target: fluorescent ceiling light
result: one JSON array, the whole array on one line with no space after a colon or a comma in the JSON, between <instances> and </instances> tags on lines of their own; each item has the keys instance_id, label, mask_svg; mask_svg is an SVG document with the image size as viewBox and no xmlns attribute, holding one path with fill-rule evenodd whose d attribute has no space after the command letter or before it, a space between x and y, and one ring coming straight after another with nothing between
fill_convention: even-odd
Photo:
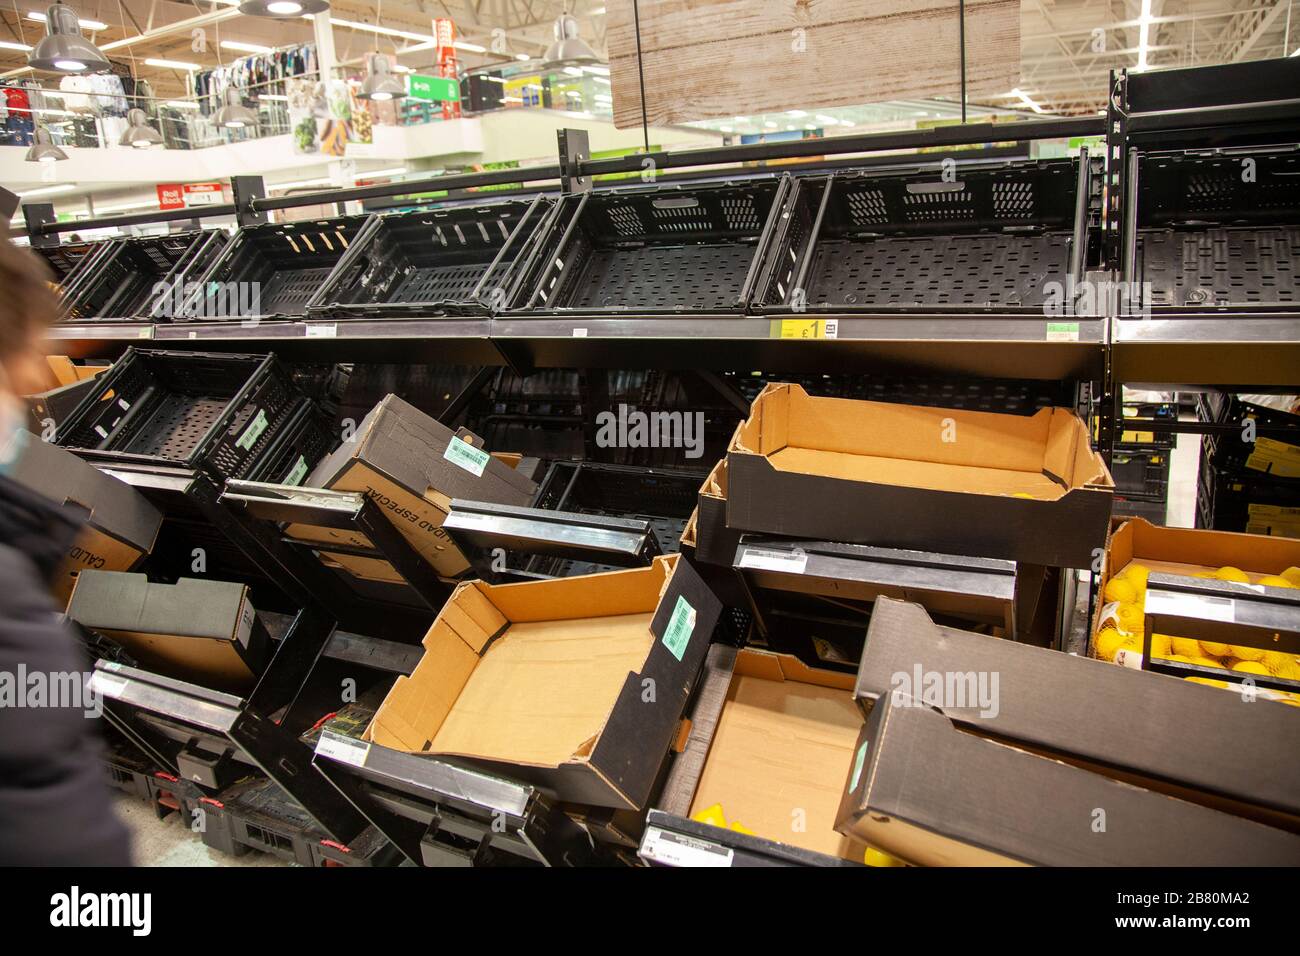
<instances>
[{"instance_id":1,"label":"fluorescent ceiling light","mask_svg":"<svg viewBox=\"0 0 1300 956\"><path fill-rule=\"evenodd\" d=\"M149 58L144 61L146 65L162 68L173 69L185 71L195 71L201 68L199 64L180 61L176 61L165 59Z\"/></svg>"},{"instance_id":2,"label":"fluorescent ceiling light","mask_svg":"<svg viewBox=\"0 0 1300 956\"><path fill-rule=\"evenodd\" d=\"M108 28L107 24L99 20L80 18L79 16L78 21L80 28L93 32L101 31ZM26 15L26 20L42 23L46 23L46 17L45 13L36 11L29 11Z\"/></svg>"},{"instance_id":3,"label":"fluorescent ceiling light","mask_svg":"<svg viewBox=\"0 0 1300 956\"><path fill-rule=\"evenodd\" d=\"M791 110L787 111L787 115L798 118L798 117L802 117L808 114L804 111L796 109Z\"/></svg>"},{"instance_id":4,"label":"fluorescent ceiling light","mask_svg":"<svg viewBox=\"0 0 1300 956\"><path fill-rule=\"evenodd\" d=\"M774 122L769 121L765 121L763 125L767 128L774 129L778 128L778 124Z\"/></svg>"},{"instance_id":5,"label":"fluorescent ceiling light","mask_svg":"<svg viewBox=\"0 0 1300 956\"><path fill-rule=\"evenodd\" d=\"M94 205L94 214L117 212L149 207L157 208L158 202L156 197L150 200L139 201L105 206Z\"/></svg>"},{"instance_id":6,"label":"fluorescent ceiling light","mask_svg":"<svg viewBox=\"0 0 1300 956\"><path fill-rule=\"evenodd\" d=\"M730 133L734 132L733 127L723 125L719 127L719 131L726 133Z\"/></svg>"},{"instance_id":7,"label":"fluorescent ceiling light","mask_svg":"<svg viewBox=\"0 0 1300 956\"><path fill-rule=\"evenodd\" d=\"M500 76L492 75L484 75L485 80L501 84L506 84L506 79Z\"/></svg>"},{"instance_id":8,"label":"fluorescent ceiling light","mask_svg":"<svg viewBox=\"0 0 1300 956\"><path fill-rule=\"evenodd\" d=\"M604 15L606 12L606 7L604 6L594 7L590 12L589 11L590 15L595 16Z\"/></svg>"},{"instance_id":9,"label":"fluorescent ceiling light","mask_svg":"<svg viewBox=\"0 0 1300 956\"><path fill-rule=\"evenodd\" d=\"M453 45L457 49L467 52L478 53L483 53L487 52L487 48L480 45L463 41L455 41Z\"/></svg>"},{"instance_id":10,"label":"fluorescent ceiling light","mask_svg":"<svg viewBox=\"0 0 1300 956\"><path fill-rule=\"evenodd\" d=\"M43 187L28 191L20 192L16 194L19 198L26 198L47 195L69 191L77 188L76 184L70 183L67 183Z\"/></svg>"},{"instance_id":11,"label":"fluorescent ceiling light","mask_svg":"<svg viewBox=\"0 0 1300 956\"><path fill-rule=\"evenodd\" d=\"M609 68L604 66L583 66L581 69L585 72L598 76L608 77L611 74Z\"/></svg>"},{"instance_id":12,"label":"fluorescent ceiling light","mask_svg":"<svg viewBox=\"0 0 1300 956\"><path fill-rule=\"evenodd\" d=\"M21 43L9 41L0 41L0 49L13 50L23 52L27 52L31 50L31 46Z\"/></svg>"},{"instance_id":13,"label":"fluorescent ceiling light","mask_svg":"<svg viewBox=\"0 0 1300 956\"><path fill-rule=\"evenodd\" d=\"M1018 88L1011 90L1011 95L1016 97L1027 107L1036 113L1043 113L1044 111L1041 106L1037 103L1027 94L1022 91Z\"/></svg>"},{"instance_id":14,"label":"fluorescent ceiling light","mask_svg":"<svg viewBox=\"0 0 1300 956\"><path fill-rule=\"evenodd\" d=\"M523 61L528 61L532 59L529 55L521 53L515 55L516 60Z\"/></svg>"},{"instance_id":15,"label":"fluorescent ceiling light","mask_svg":"<svg viewBox=\"0 0 1300 956\"><path fill-rule=\"evenodd\" d=\"M1139 37L1138 60L1135 70L1140 72L1148 69L1148 59L1150 32L1152 17L1152 0L1142 0L1141 12L1139 20Z\"/></svg>"},{"instance_id":16,"label":"fluorescent ceiling light","mask_svg":"<svg viewBox=\"0 0 1300 956\"><path fill-rule=\"evenodd\" d=\"M221 48L240 52L259 53L270 53L274 51L274 48L263 45L234 40L223 40L219 43Z\"/></svg>"},{"instance_id":17,"label":"fluorescent ceiling light","mask_svg":"<svg viewBox=\"0 0 1300 956\"><path fill-rule=\"evenodd\" d=\"M197 102L181 100L175 100L171 101L167 101L162 105L177 109L198 110L202 107Z\"/></svg>"},{"instance_id":18,"label":"fluorescent ceiling light","mask_svg":"<svg viewBox=\"0 0 1300 956\"><path fill-rule=\"evenodd\" d=\"M577 77L583 75L582 69L572 66L567 66L563 68L563 72L568 75Z\"/></svg>"},{"instance_id":19,"label":"fluorescent ceiling light","mask_svg":"<svg viewBox=\"0 0 1300 956\"><path fill-rule=\"evenodd\" d=\"M816 114L815 119L824 124L833 126L838 124L838 120L834 117L824 114Z\"/></svg>"},{"instance_id":20,"label":"fluorescent ceiling light","mask_svg":"<svg viewBox=\"0 0 1300 956\"><path fill-rule=\"evenodd\" d=\"M330 177L282 183L276 184L272 184L268 187L274 190L288 190L320 185L329 185L334 182Z\"/></svg>"},{"instance_id":21,"label":"fluorescent ceiling light","mask_svg":"<svg viewBox=\"0 0 1300 956\"><path fill-rule=\"evenodd\" d=\"M409 171L406 166L397 167L374 170L358 171L355 176L356 180L395 176L404 174Z\"/></svg>"}]
</instances>

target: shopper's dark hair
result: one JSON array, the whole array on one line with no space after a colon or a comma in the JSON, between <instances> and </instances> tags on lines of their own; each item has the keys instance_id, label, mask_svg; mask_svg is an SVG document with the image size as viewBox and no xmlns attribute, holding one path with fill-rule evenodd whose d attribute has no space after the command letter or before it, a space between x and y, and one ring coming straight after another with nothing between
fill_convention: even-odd
<instances>
[{"instance_id":1,"label":"shopper's dark hair","mask_svg":"<svg viewBox=\"0 0 1300 956\"><path fill-rule=\"evenodd\" d=\"M56 320L58 313L58 298L51 285L52 275L46 263L32 251L16 245L0 234L0 361L5 361L28 346L35 337Z\"/></svg>"}]
</instances>

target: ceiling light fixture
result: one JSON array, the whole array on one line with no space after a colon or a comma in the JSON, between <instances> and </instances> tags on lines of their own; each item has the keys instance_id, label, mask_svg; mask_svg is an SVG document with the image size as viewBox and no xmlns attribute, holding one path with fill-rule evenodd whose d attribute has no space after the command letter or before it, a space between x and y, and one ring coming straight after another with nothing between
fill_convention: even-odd
<instances>
[{"instance_id":1,"label":"ceiling light fixture","mask_svg":"<svg viewBox=\"0 0 1300 956\"><path fill-rule=\"evenodd\" d=\"M600 63L600 58L588 44L580 37L578 21L566 11L557 18L554 25L554 42L548 47L543 56L543 68L554 69L566 66Z\"/></svg>"},{"instance_id":2,"label":"ceiling light fixture","mask_svg":"<svg viewBox=\"0 0 1300 956\"><path fill-rule=\"evenodd\" d=\"M162 146L164 142L160 133L148 124L146 115L143 110L137 108L129 110L127 115L128 127L119 140L119 145L143 149Z\"/></svg>"},{"instance_id":3,"label":"ceiling light fixture","mask_svg":"<svg viewBox=\"0 0 1300 956\"><path fill-rule=\"evenodd\" d=\"M1138 60L1135 71L1141 72L1148 69L1148 59L1151 23L1152 19L1152 0L1142 0L1141 11L1139 21L1139 37Z\"/></svg>"},{"instance_id":4,"label":"ceiling light fixture","mask_svg":"<svg viewBox=\"0 0 1300 956\"><path fill-rule=\"evenodd\" d=\"M221 49L259 54L265 54L274 52L274 48L262 45L235 40L222 40L219 45Z\"/></svg>"},{"instance_id":5,"label":"ceiling light fixture","mask_svg":"<svg viewBox=\"0 0 1300 956\"><path fill-rule=\"evenodd\" d=\"M65 152L59 147L53 144L50 134L45 128L35 130L35 141L25 154L25 161L30 162L48 163L65 160L68 158ZM57 187L51 187L47 190L37 190L27 193L19 193L20 196L36 195L48 191L63 191Z\"/></svg>"},{"instance_id":6,"label":"ceiling light fixture","mask_svg":"<svg viewBox=\"0 0 1300 956\"><path fill-rule=\"evenodd\" d=\"M200 65L195 63L156 58L148 58L144 61L146 65L161 68L192 72L200 69Z\"/></svg>"},{"instance_id":7,"label":"ceiling light fixture","mask_svg":"<svg viewBox=\"0 0 1300 956\"><path fill-rule=\"evenodd\" d=\"M21 52L27 52L31 50L31 46L21 43L9 41L4 41L0 40L0 49L13 50Z\"/></svg>"},{"instance_id":8,"label":"ceiling light fixture","mask_svg":"<svg viewBox=\"0 0 1300 956\"><path fill-rule=\"evenodd\" d=\"M1011 90L1011 94L1019 99L1021 103L1036 113L1040 114L1044 113L1043 108L1028 95L1018 88Z\"/></svg>"},{"instance_id":9,"label":"ceiling light fixture","mask_svg":"<svg viewBox=\"0 0 1300 956\"><path fill-rule=\"evenodd\" d=\"M47 9L45 17L47 35L38 42L28 56L28 64L36 70L64 74L74 74L102 72L109 69L109 63L103 53L81 35L78 19L74 9L58 1Z\"/></svg>"},{"instance_id":10,"label":"ceiling light fixture","mask_svg":"<svg viewBox=\"0 0 1300 956\"><path fill-rule=\"evenodd\" d=\"M18 197L24 199L69 191L77 188L76 183L65 183L35 189L23 192L17 193Z\"/></svg>"},{"instance_id":11,"label":"ceiling light fixture","mask_svg":"<svg viewBox=\"0 0 1300 956\"><path fill-rule=\"evenodd\" d=\"M104 22L92 19L82 18L78 17L78 24L81 29L93 32L98 32L107 29L108 25ZM29 11L26 15L26 19L35 22L46 22L46 14L36 11Z\"/></svg>"},{"instance_id":12,"label":"ceiling light fixture","mask_svg":"<svg viewBox=\"0 0 1300 956\"><path fill-rule=\"evenodd\" d=\"M390 63L386 55L376 52L367 56L367 75L358 94L359 98L377 101L388 101L404 98L407 94L406 85L403 80L392 72Z\"/></svg>"},{"instance_id":13,"label":"ceiling light fixture","mask_svg":"<svg viewBox=\"0 0 1300 956\"><path fill-rule=\"evenodd\" d=\"M329 0L244 0L238 4L240 13L249 16L265 18L284 18L315 15L330 10Z\"/></svg>"},{"instance_id":14,"label":"ceiling light fixture","mask_svg":"<svg viewBox=\"0 0 1300 956\"><path fill-rule=\"evenodd\" d=\"M214 114L213 119L214 124L220 127L230 129L256 128L258 124L258 119L256 114L244 104L238 89L234 87L228 87L225 94L225 104Z\"/></svg>"}]
</instances>

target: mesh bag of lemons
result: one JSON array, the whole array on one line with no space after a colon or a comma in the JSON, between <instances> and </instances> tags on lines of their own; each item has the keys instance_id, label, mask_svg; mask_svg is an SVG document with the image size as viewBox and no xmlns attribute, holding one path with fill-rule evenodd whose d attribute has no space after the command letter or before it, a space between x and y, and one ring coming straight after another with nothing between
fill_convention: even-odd
<instances>
[{"instance_id":1,"label":"mesh bag of lemons","mask_svg":"<svg viewBox=\"0 0 1300 956\"><path fill-rule=\"evenodd\" d=\"M1114 662L1123 651L1141 654L1144 640L1146 589L1149 569L1137 562L1132 562L1107 582L1103 594L1104 604L1097 633L1093 636L1092 653L1099 659ZM1204 641L1154 633L1151 637L1151 657L1254 675L1300 680L1300 656L1251 647ZM1281 588L1300 588L1300 568L1292 567L1278 575L1263 576L1252 582L1248 574L1234 567L1223 567L1213 572L1202 572L1195 576L1239 583L1252 583ZM1300 694L1260 688L1257 695L1300 707ZM1196 676L1185 680L1228 689L1235 686L1226 680Z\"/></svg>"}]
</instances>

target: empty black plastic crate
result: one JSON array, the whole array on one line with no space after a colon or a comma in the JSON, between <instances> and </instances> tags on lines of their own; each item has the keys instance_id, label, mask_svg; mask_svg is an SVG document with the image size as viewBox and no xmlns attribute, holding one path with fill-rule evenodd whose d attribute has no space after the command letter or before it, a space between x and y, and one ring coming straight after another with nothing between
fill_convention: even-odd
<instances>
[{"instance_id":1,"label":"empty black plastic crate","mask_svg":"<svg viewBox=\"0 0 1300 956\"><path fill-rule=\"evenodd\" d=\"M884 172L865 169L796 179L781 225L771 243L753 303L763 312L929 312L1032 311L1040 314L1050 301L1048 282L1060 283L1059 296L1067 295L1069 278L1082 279L1090 167L1086 161L1063 159L954 168L947 175L942 167Z\"/></svg>"},{"instance_id":2,"label":"empty black plastic crate","mask_svg":"<svg viewBox=\"0 0 1300 956\"><path fill-rule=\"evenodd\" d=\"M1207 394L1199 407L1204 420L1235 427L1204 439L1206 455L1213 467L1227 474L1248 477L1268 476L1284 482L1291 481L1300 489L1300 415L1244 401L1234 394ZM1248 420L1254 421L1255 441L1247 441Z\"/></svg>"},{"instance_id":3,"label":"empty black plastic crate","mask_svg":"<svg viewBox=\"0 0 1300 956\"><path fill-rule=\"evenodd\" d=\"M116 240L100 257L87 266L87 274L65 298L65 319L76 321L125 319L166 319L179 312L183 302L185 284L213 263L229 239L222 230Z\"/></svg>"},{"instance_id":4,"label":"empty black plastic crate","mask_svg":"<svg viewBox=\"0 0 1300 956\"><path fill-rule=\"evenodd\" d=\"M326 318L424 318L441 315L487 314L491 308L503 306L511 269L553 206L552 199L540 197L530 202L515 200L377 217L356 238L334 274L308 305L309 316Z\"/></svg>"},{"instance_id":5,"label":"empty black plastic crate","mask_svg":"<svg viewBox=\"0 0 1300 956\"><path fill-rule=\"evenodd\" d=\"M102 252L104 248L112 244L116 240L107 239L94 241L77 241L42 247L37 245L32 247L47 263L51 269L56 280L66 289L81 266L90 261L92 257Z\"/></svg>"},{"instance_id":6,"label":"empty black plastic crate","mask_svg":"<svg viewBox=\"0 0 1300 956\"><path fill-rule=\"evenodd\" d=\"M1167 497L1170 466L1170 457L1167 451L1131 450L1116 448L1110 465L1115 484L1115 493L1126 498L1165 501Z\"/></svg>"},{"instance_id":7,"label":"empty black plastic crate","mask_svg":"<svg viewBox=\"0 0 1300 956\"><path fill-rule=\"evenodd\" d=\"M371 217L351 216L326 220L244 226L200 280L200 285L186 302L180 318L188 320L248 320L302 318L310 301L320 290Z\"/></svg>"},{"instance_id":8,"label":"empty black plastic crate","mask_svg":"<svg viewBox=\"0 0 1300 956\"><path fill-rule=\"evenodd\" d=\"M746 306L790 181L788 177L745 182L718 182L687 186L619 188L565 196L559 202L524 266L518 270L507 299L512 309L541 314L571 313L592 315L647 314L741 314Z\"/></svg>"},{"instance_id":9,"label":"empty black plastic crate","mask_svg":"<svg viewBox=\"0 0 1300 956\"><path fill-rule=\"evenodd\" d=\"M1265 147L1230 154L1199 152L1157 152L1134 155L1130 188L1137 201L1127 212L1130 220L1128 252L1124 264L1124 279L1149 284L1152 311L1204 313L1222 309L1262 311L1295 309L1300 300L1300 152L1291 146L1282 149Z\"/></svg>"},{"instance_id":10,"label":"empty black plastic crate","mask_svg":"<svg viewBox=\"0 0 1300 956\"><path fill-rule=\"evenodd\" d=\"M273 355L138 351L129 348L114 366L95 380L98 387L85 398L58 431L57 443L88 459L109 463L201 468L221 478L247 478L269 448L273 447L301 403L302 393L294 386L287 371Z\"/></svg>"}]
</instances>

